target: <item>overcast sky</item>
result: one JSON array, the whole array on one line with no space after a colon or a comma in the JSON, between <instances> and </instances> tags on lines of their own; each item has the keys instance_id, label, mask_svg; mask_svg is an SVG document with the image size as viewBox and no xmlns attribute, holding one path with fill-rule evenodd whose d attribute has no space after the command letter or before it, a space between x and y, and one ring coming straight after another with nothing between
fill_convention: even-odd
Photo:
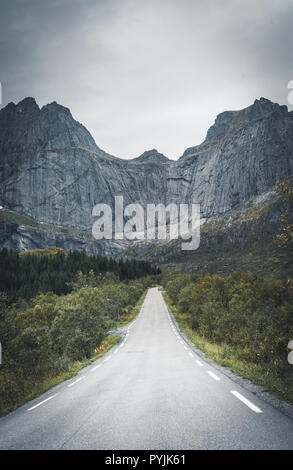
<instances>
[{"instance_id":1,"label":"overcast sky","mask_svg":"<svg viewBox=\"0 0 293 470\"><path fill-rule=\"evenodd\" d=\"M124 158L133 158L148 149L156 148L170 158L178 158L187 147L199 144L204 139L207 129L214 121L217 114L227 109L240 109L249 105L257 98L263 96L282 104L287 104L288 82L293 79L293 0L42 0L0 0L0 79L3 90L3 106L11 101L17 102L27 96L33 96L41 106L54 100L70 108L74 117L88 128L99 146L111 154Z\"/></svg>"}]
</instances>

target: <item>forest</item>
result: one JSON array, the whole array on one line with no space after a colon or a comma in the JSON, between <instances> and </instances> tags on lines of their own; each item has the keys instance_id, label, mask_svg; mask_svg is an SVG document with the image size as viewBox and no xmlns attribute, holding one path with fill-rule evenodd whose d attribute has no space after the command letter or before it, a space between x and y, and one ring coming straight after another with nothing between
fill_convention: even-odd
<instances>
[{"instance_id":1,"label":"forest","mask_svg":"<svg viewBox=\"0 0 293 470\"><path fill-rule=\"evenodd\" d=\"M148 275L155 275L160 273L160 269L146 261L142 261L123 259L116 260L99 255L89 255L81 251L65 250L54 247L49 247L42 250L31 250L20 252L5 249L0 252L0 291L4 292L13 299L20 298L30 299L39 293L52 292L58 295L66 294L70 292L72 288L72 284L78 272L87 273L91 271L96 275L102 275L105 273L111 273L113 279L119 279L120 281L131 280Z\"/></svg>"},{"instance_id":2,"label":"forest","mask_svg":"<svg viewBox=\"0 0 293 470\"><path fill-rule=\"evenodd\" d=\"M109 330L114 329L125 318L131 319L137 303L149 287L156 284L160 270L144 261L113 260L100 256L91 256L81 252L65 251L51 247L47 249L20 253L5 250L0 253L1 290L0 295L0 340L3 348L0 381L0 414L12 409L42 389L39 387L61 374L71 370L78 361L86 361L102 348Z\"/></svg>"}]
</instances>

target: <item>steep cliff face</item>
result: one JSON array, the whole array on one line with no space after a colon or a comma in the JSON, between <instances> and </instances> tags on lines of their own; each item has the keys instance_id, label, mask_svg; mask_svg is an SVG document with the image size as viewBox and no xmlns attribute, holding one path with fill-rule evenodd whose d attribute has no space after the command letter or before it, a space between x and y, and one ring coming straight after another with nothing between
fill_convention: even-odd
<instances>
[{"instance_id":1,"label":"steep cliff face","mask_svg":"<svg viewBox=\"0 0 293 470\"><path fill-rule=\"evenodd\" d=\"M188 149L179 160L176 166L176 175L186 175L187 180L189 174L193 176L188 192L192 201L200 202L203 214L207 217L224 213L239 204L244 203L254 197L258 196L273 187L276 181L284 179L293 174L293 119L286 106L280 106L262 98L247 108L237 112L225 112L219 115L214 124L209 130L205 141L199 146Z\"/></svg>"},{"instance_id":2,"label":"steep cliff face","mask_svg":"<svg viewBox=\"0 0 293 470\"><path fill-rule=\"evenodd\" d=\"M0 203L3 207L32 217L41 222L73 227L79 229L89 229L92 225L92 210L95 204L102 202L113 205L115 195L124 195L125 203L136 202L156 202L159 191L166 182L164 166L159 162L142 161L142 166L137 162L129 162L110 156L97 147L92 137L84 127L73 119L68 109L53 103L44 107L40 110L33 99L29 98L16 105L10 104L0 112L0 178L1 184Z\"/></svg>"},{"instance_id":3,"label":"steep cliff face","mask_svg":"<svg viewBox=\"0 0 293 470\"><path fill-rule=\"evenodd\" d=\"M94 254L95 253L111 257L119 256L123 250L127 249L127 243L113 240L96 240L88 233L67 231L63 229L59 229L55 227L50 230L41 226L37 226L33 227L19 224L10 220L11 214L5 214L5 219L2 214L2 222L0 219L0 249L5 248L22 251L33 249L45 248L49 246L55 246L59 248L83 251Z\"/></svg>"},{"instance_id":4,"label":"steep cliff face","mask_svg":"<svg viewBox=\"0 0 293 470\"><path fill-rule=\"evenodd\" d=\"M45 106L41 110L33 98L26 98L17 104L9 103L0 113L0 149L1 155L10 154L19 154L23 152L31 152L39 150L51 150L76 148L82 148L96 152L105 156L105 152L98 148L93 138L83 125L73 119L69 109L62 106L54 102Z\"/></svg>"},{"instance_id":5,"label":"steep cliff face","mask_svg":"<svg viewBox=\"0 0 293 470\"><path fill-rule=\"evenodd\" d=\"M49 224L81 231L90 231L93 222L92 211L95 204L102 202L114 206L114 196L123 195L125 204L134 203L177 203L192 202L201 204L202 216L206 218L218 216L272 189L276 181L285 179L293 175L293 114L289 113L286 106L280 106L262 98L246 109L239 111L228 111L219 115L214 124L208 131L205 141L200 145L187 149L178 161L172 161L153 149L132 160L124 160L111 156L99 148L87 130L73 119L69 110L54 102L40 109L33 98L27 98L16 105L11 103L0 111L0 205L6 209L32 218L39 224Z\"/></svg>"}]
</instances>

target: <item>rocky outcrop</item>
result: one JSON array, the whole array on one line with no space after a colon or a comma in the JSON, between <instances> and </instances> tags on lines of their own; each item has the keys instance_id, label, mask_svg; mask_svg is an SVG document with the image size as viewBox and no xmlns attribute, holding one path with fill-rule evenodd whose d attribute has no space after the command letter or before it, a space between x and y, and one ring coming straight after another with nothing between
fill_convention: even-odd
<instances>
[{"instance_id":1,"label":"rocky outcrop","mask_svg":"<svg viewBox=\"0 0 293 470\"><path fill-rule=\"evenodd\" d=\"M0 209L0 245L1 249L5 248L22 251L32 249L42 249L51 246L66 249L70 249L84 251L90 253L96 253L111 257L120 256L123 251L129 247L127 241L103 240L95 240L92 236L90 232L74 230L59 226L38 223L33 219L26 216L22 216L15 212Z\"/></svg>"},{"instance_id":2,"label":"rocky outcrop","mask_svg":"<svg viewBox=\"0 0 293 470\"><path fill-rule=\"evenodd\" d=\"M285 179L293 175L293 119L286 106L281 106L263 98L242 111L228 111L219 115L214 124L208 131L205 141L200 145L187 149L179 160L171 161L155 150L148 151L134 160L123 160L110 155L100 149L84 126L73 119L68 109L56 103L49 104L40 109L33 98L27 98L16 105L11 103L0 111L0 205L6 209L32 218L39 224L50 224L80 231L90 231L93 223L92 210L95 204L102 202L114 206L114 196L123 195L125 204L136 202L142 203L181 203L192 202L201 204L202 218L218 217L272 189L276 181ZM42 243L52 243L45 237L41 237ZM24 237L23 233L17 232L16 238ZM64 247L68 243L64 238Z\"/></svg>"},{"instance_id":3,"label":"rocky outcrop","mask_svg":"<svg viewBox=\"0 0 293 470\"><path fill-rule=\"evenodd\" d=\"M219 115L214 124L209 130L205 141L199 146L188 149L178 162L175 175L188 173L187 166L191 166L194 177L188 192L193 200L201 203L202 212L208 217L214 215L222 214L236 206L245 202L267 191L274 186L276 181L285 179L293 173L293 122L287 107L272 103L262 97L251 106L241 111L225 112Z\"/></svg>"},{"instance_id":4,"label":"rocky outcrop","mask_svg":"<svg viewBox=\"0 0 293 470\"><path fill-rule=\"evenodd\" d=\"M152 150L145 151L143 154L136 158L132 159L132 162L145 163L151 162L167 164L172 162L172 160L168 159L166 156L161 153L159 153L156 149L152 149Z\"/></svg>"}]
</instances>

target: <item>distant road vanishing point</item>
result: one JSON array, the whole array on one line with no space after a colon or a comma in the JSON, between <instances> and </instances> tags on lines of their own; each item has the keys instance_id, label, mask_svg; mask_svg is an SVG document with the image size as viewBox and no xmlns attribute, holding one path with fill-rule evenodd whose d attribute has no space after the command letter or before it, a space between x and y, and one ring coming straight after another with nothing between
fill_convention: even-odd
<instances>
[{"instance_id":1,"label":"distant road vanishing point","mask_svg":"<svg viewBox=\"0 0 293 470\"><path fill-rule=\"evenodd\" d=\"M0 420L0 449L133 449L183 449L293 449L293 420L242 387L196 354L182 338L169 313L159 288L152 288L148 292L138 316L126 329L126 337L105 356L81 371L77 376L57 386L11 413Z\"/></svg>"}]
</instances>

